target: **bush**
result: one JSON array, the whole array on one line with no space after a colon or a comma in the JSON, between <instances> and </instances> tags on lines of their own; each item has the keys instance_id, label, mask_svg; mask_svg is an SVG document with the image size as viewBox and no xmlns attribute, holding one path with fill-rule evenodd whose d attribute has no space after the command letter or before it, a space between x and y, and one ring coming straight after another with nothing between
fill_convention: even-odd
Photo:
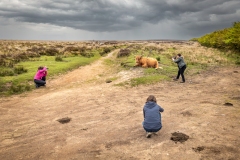
<instances>
[{"instance_id":1,"label":"bush","mask_svg":"<svg viewBox=\"0 0 240 160\"><path fill-rule=\"evenodd\" d=\"M164 75L147 75L149 76L140 77L131 79L130 81L130 85L134 87L136 86L149 84L153 84L159 82L161 80L168 79L168 76Z\"/></svg>"},{"instance_id":2,"label":"bush","mask_svg":"<svg viewBox=\"0 0 240 160\"><path fill-rule=\"evenodd\" d=\"M5 86L2 84L0 84L0 93L6 91L7 90Z\"/></svg>"},{"instance_id":3,"label":"bush","mask_svg":"<svg viewBox=\"0 0 240 160\"><path fill-rule=\"evenodd\" d=\"M81 55L85 57L88 57L89 58L94 56L94 54L90 52L82 52Z\"/></svg>"},{"instance_id":4,"label":"bush","mask_svg":"<svg viewBox=\"0 0 240 160\"><path fill-rule=\"evenodd\" d=\"M55 48L50 48L45 51L46 55L50 56L54 56L58 54L60 52Z\"/></svg>"},{"instance_id":5,"label":"bush","mask_svg":"<svg viewBox=\"0 0 240 160\"><path fill-rule=\"evenodd\" d=\"M38 52L36 53L40 52L38 51L42 49L35 46L34 46L31 48L27 49L27 51L32 52Z\"/></svg>"},{"instance_id":6,"label":"bush","mask_svg":"<svg viewBox=\"0 0 240 160\"><path fill-rule=\"evenodd\" d=\"M63 52L65 54L63 55L68 55L68 53L69 53L75 56L80 55L84 56L85 57L90 57L94 56L90 53L86 53L87 49L85 46L81 47L69 46L70 47L66 47Z\"/></svg>"},{"instance_id":7,"label":"bush","mask_svg":"<svg viewBox=\"0 0 240 160\"><path fill-rule=\"evenodd\" d=\"M200 44L207 47L211 47L220 49L229 50L235 51L239 53L240 51L240 38L239 40L240 32L240 22L234 22L232 27L230 28L226 28L222 30L215 31L211 33L205 35L197 39Z\"/></svg>"},{"instance_id":8,"label":"bush","mask_svg":"<svg viewBox=\"0 0 240 160\"><path fill-rule=\"evenodd\" d=\"M23 66L17 66L15 67L14 68L14 73L19 74L21 74L27 72L27 68L26 70Z\"/></svg>"},{"instance_id":9,"label":"bush","mask_svg":"<svg viewBox=\"0 0 240 160\"><path fill-rule=\"evenodd\" d=\"M159 58L161 57L156 57L156 58L159 63L161 59Z\"/></svg>"},{"instance_id":10,"label":"bush","mask_svg":"<svg viewBox=\"0 0 240 160\"><path fill-rule=\"evenodd\" d=\"M14 85L11 85L10 90L9 88L9 93L13 93L11 94L17 93L21 93L25 91L30 91L31 89L31 87L27 84L18 84Z\"/></svg>"},{"instance_id":11,"label":"bush","mask_svg":"<svg viewBox=\"0 0 240 160\"><path fill-rule=\"evenodd\" d=\"M122 49L118 52L117 57L129 56L131 52L129 49Z\"/></svg>"},{"instance_id":12,"label":"bush","mask_svg":"<svg viewBox=\"0 0 240 160\"><path fill-rule=\"evenodd\" d=\"M5 66L5 61L2 57L1 59L1 54L0 57L0 66Z\"/></svg>"},{"instance_id":13,"label":"bush","mask_svg":"<svg viewBox=\"0 0 240 160\"><path fill-rule=\"evenodd\" d=\"M104 50L101 52L100 53L101 57L102 56L112 51L111 50L111 49L106 47L102 49Z\"/></svg>"},{"instance_id":14,"label":"bush","mask_svg":"<svg viewBox=\"0 0 240 160\"><path fill-rule=\"evenodd\" d=\"M55 59L55 61L63 61L62 57L60 56L56 56Z\"/></svg>"},{"instance_id":15,"label":"bush","mask_svg":"<svg viewBox=\"0 0 240 160\"><path fill-rule=\"evenodd\" d=\"M64 51L66 52L70 52L75 51L73 52L79 51L81 50L77 47L71 46L67 47L66 47Z\"/></svg>"},{"instance_id":16,"label":"bush","mask_svg":"<svg viewBox=\"0 0 240 160\"><path fill-rule=\"evenodd\" d=\"M22 53L16 53L12 54L11 62L12 61L15 63L17 63L21 61L22 60L27 60L30 58L26 55L28 54L24 52Z\"/></svg>"},{"instance_id":17,"label":"bush","mask_svg":"<svg viewBox=\"0 0 240 160\"><path fill-rule=\"evenodd\" d=\"M0 72L0 76L13 76L14 75L14 71L12 69L8 68L3 68L5 69L1 69Z\"/></svg>"},{"instance_id":18,"label":"bush","mask_svg":"<svg viewBox=\"0 0 240 160\"><path fill-rule=\"evenodd\" d=\"M27 52L27 56L30 58L39 57L41 56L39 53L35 52Z\"/></svg>"}]
</instances>

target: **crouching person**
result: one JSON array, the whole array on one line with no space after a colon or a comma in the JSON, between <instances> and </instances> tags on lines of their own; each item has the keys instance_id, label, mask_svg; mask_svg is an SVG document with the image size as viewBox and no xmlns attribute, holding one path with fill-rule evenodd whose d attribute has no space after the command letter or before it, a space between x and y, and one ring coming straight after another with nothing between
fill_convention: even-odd
<instances>
[{"instance_id":1,"label":"crouching person","mask_svg":"<svg viewBox=\"0 0 240 160\"><path fill-rule=\"evenodd\" d=\"M38 88L41 86L45 86L46 84L46 79L47 71L47 67L44 67L40 66L40 68L39 66L37 72L34 77L34 81L37 89Z\"/></svg>"},{"instance_id":2,"label":"crouching person","mask_svg":"<svg viewBox=\"0 0 240 160\"><path fill-rule=\"evenodd\" d=\"M151 95L147 98L147 99L143 109L143 117L144 115L143 128L145 129L146 133L146 137L149 138L153 135L151 134L155 134L162 128L161 117L161 113L159 113L164 111L164 109L160 107L157 103L155 96Z\"/></svg>"}]
</instances>

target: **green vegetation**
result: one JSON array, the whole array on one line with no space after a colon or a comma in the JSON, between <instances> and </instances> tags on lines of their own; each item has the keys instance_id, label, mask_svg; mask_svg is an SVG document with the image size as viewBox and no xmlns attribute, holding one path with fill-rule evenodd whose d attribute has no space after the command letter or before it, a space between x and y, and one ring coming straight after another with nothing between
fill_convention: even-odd
<instances>
[{"instance_id":1,"label":"green vegetation","mask_svg":"<svg viewBox=\"0 0 240 160\"><path fill-rule=\"evenodd\" d=\"M234 22L233 25L233 27L217 31L214 32L203 36L199 38L198 37L198 42L199 42L204 46L223 49L228 49L233 50L240 51L240 22Z\"/></svg>"},{"instance_id":2,"label":"green vegetation","mask_svg":"<svg viewBox=\"0 0 240 160\"><path fill-rule=\"evenodd\" d=\"M160 81L166 79L170 79L164 75L162 76L163 75L158 75L154 74L156 75L150 75L142 77L130 79L132 80L130 82L131 86L137 86L141 84L141 85L144 84L152 84Z\"/></svg>"},{"instance_id":3,"label":"green vegetation","mask_svg":"<svg viewBox=\"0 0 240 160\"><path fill-rule=\"evenodd\" d=\"M61 61L59 62L63 61L63 60L62 56L56 56L55 59L55 61Z\"/></svg>"},{"instance_id":4,"label":"green vegetation","mask_svg":"<svg viewBox=\"0 0 240 160\"><path fill-rule=\"evenodd\" d=\"M83 44L79 45L74 43L73 44L69 43L64 45L56 44L54 42L50 43L41 42L35 43L36 42L8 41L0 41L0 94L5 95L17 93L21 93L25 91L28 91L34 88L33 82L33 78L37 70L38 66L48 66L49 70L48 78L65 72L69 70L77 68L77 67L89 64L101 57L100 53L103 49L106 52L110 50L107 50L108 47L102 48L88 48Z\"/></svg>"},{"instance_id":5,"label":"green vegetation","mask_svg":"<svg viewBox=\"0 0 240 160\"><path fill-rule=\"evenodd\" d=\"M234 59L236 64L240 65L240 22L234 22L232 27L221 30L215 31L211 33L205 35L199 38L194 38L190 40L194 41L198 41L201 45L208 47L216 48L224 51L229 58L233 58ZM227 52L230 51L232 52Z\"/></svg>"},{"instance_id":6,"label":"green vegetation","mask_svg":"<svg viewBox=\"0 0 240 160\"><path fill-rule=\"evenodd\" d=\"M114 49L116 48L113 47L105 47L101 50L100 54L101 56L105 55L109 53Z\"/></svg>"},{"instance_id":7,"label":"green vegetation","mask_svg":"<svg viewBox=\"0 0 240 160\"><path fill-rule=\"evenodd\" d=\"M47 66L49 69L48 73L48 77L52 77L52 76L60 74L72 69L78 68L80 66L87 65L100 58L100 54L96 54L95 56L90 58L79 56L75 56L63 58L63 61L55 61L55 56L41 56L38 60L32 61L26 61L18 63L14 70L19 69L17 70L22 70L26 71L27 69L27 72L23 72L19 75L13 76L14 74L9 75L7 76L1 77L0 86L0 92L5 94L20 93L26 90L31 90L33 87L33 78L37 70L38 66ZM10 86L10 88L6 87Z\"/></svg>"},{"instance_id":8,"label":"green vegetation","mask_svg":"<svg viewBox=\"0 0 240 160\"><path fill-rule=\"evenodd\" d=\"M211 66L232 64L236 59L229 56L223 51L217 49L204 47L195 45L198 42L178 42L160 43L132 42L125 42L106 45L82 42L81 43L75 42L53 43L55 42L28 42L0 41L0 95L5 95L19 93L31 90L34 88L33 78L37 70L38 66L47 66L49 69L47 78L53 77L84 65L87 65L107 54L115 49L119 49L119 53L114 53L114 59L105 59L104 64L112 68L111 72L119 72L123 70L131 70L135 65L135 56L139 55L156 58L159 62L159 69L149 68L143 68L143 74L124 82L116 84L120 86L135 86L153 84L162 81L167 81L176 76L178 68L176 64L170 59L178 53L182 54L187 64L186 77L192 75L197 74ZM113 77L106 80L113 81L118 80L118 77Z\"/></svg>"},{"instance_id":9,"label":"green vegetation","mask_svg":"<svg viewBox=\"0 0 240 160\"><path fill-rule=\"evenodd\" d=\"M162 81L166 80L170 80L176 73L177 68L175 64L169 60L167 62L167 59L164 63L164 61L159 61L161 67L162 65L164 69L159 68L159 69L156 70L155 68L144 68L144 71L142 76L140 77L134 78L129 81L117 84L117 86L131 86L133 87L141 85L147 85L156 83ZM134 55L131 56L129 56L127 60L126 58L124 62L123 58L121 64L126 64L121 66L126 69L132 68L135 64L135 62ZM166 59L166 56L162 55L156 55L151 57L159 57L159 59Z\"/></svg>"},{"instance_id":10,"label":"green vegetation","mask_svg":"<svg viewBox=\"0 0 240 160\"><path fill-rule=\"evenodd\" d=\"M159 62L159 69L149 68L145 68L142 77L134 78L129 81L117 84L117 86L130 86L134 87L135 86L152 84L157 82L169 80L176 76L178 69L176 63L172 62L171 58L177 54L177 53L181 53L184 57L185 61L187 64L187 68L185 72L186 77L193 75L198 74L203 70L205 70L210 67L218 65L225 65L232 64L233 60L228 58L223 52L216 49L209 48L203 47L197 47L192 43L194 45L189 46L185 44L178 45L171 43L164 45L160 45L157 47L153 46L149 46L145 47L143 44L142 46L136 45L137 46L132 45L128 47L131 51L131 55L124 57L120 57L114 62L120 65L123 69L128 70L132 68L135 64L135 55L142 55L146 57L151 57L156 58Z\"/></svg>"}]
</instances>

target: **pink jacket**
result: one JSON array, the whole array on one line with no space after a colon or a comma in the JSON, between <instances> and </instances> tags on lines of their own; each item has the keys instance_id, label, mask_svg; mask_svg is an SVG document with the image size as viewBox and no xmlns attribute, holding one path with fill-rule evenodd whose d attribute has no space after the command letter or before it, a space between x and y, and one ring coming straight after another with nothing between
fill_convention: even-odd
<instances>
[{"instance_id":1,"label":"pink jacket","mask_svg":"<svg viewBox=\"0 0 240 160\"><path fill-rule=\"evenodd\" d=\"M34 79L39 80L43 79L41 78L47 75L47 69L45 66L42 70L38 70L34 77Z\"/></svg>"}]
</instances>

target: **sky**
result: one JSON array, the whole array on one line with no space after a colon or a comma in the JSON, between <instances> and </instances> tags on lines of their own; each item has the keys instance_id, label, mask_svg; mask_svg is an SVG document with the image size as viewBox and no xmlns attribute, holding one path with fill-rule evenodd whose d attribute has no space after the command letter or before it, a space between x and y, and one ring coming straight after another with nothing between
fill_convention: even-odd
<instances>
[{"instance_id":1,"label":"sky","mask_svg":"<svg viewBox=\"0 0 240 160\"><path fill-rule=\"evenodd\" d=\"M240 21L240 0L0 0L0 39L9 40L64 40L68 41L73 40L135 40L168 39L177 40L187 40L205 35L214 31L224 29L232 26L233 22Z\"/></svg>"}]
</instances>

